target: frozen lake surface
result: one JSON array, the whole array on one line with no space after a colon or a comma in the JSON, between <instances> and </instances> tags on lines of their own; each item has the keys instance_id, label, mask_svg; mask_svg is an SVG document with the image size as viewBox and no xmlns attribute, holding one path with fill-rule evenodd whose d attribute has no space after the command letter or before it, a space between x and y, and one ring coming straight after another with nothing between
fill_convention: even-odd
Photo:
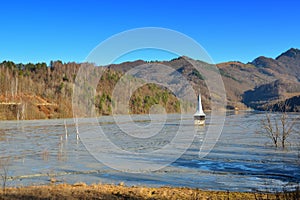
<instances>
[{"instance_id":1,"label":"frozen lake surface","mask_svg":"<svg viewBox=\"0 0 300 200\"><path fill-rule=\"evenodd\" d=\"M136 115L132 117L138 127L132 126L123 119L121 129L115 122L113 117L99 117L99 125L91 124L89 119L79 120L78 125L80 137L95 142L93 148L97 150L103 159L109 159L112 165L108 166L99 161L86 150L92 148L83 140L77 140L74 119L60 120L8 121L0 121L0 140L1 164L0 173L3 174L3 166L7 168L9 178L7 182L7 186L15 186L41 184L48 184L51 178L55 178L60 182L73 183L77 182L96 183L112 183L116 184L123 182L127 185L166 186L177 186L192 187L210 190L250 191L277 191L300 183L300 168L299 147L299 135L293 134L289 139L288 150L275 149L266 136L256 133L260 128L260 120L266 117L264 113L250 112L240 112L236 114L228 112L221 136L210 153L203 158L199 157L199 151L205 138L208 127L217 125L210 121L209 114L206 127L194 127L192 116L184 114L182 121L180 115L172 115L164 116L165 121L162 126L159 116L150 123L149 115ZM146 154L154 152L169 145L179 131L188 137L194 134L194 138L186 138L186 142L193 141L182 155L177 156L177 151L168 151L154 156ZM159 165L167 165L154 171L142 165L144 161ZM106 135L106 141L92 132L97 126L101 127L102 133ZM118 165L123 169L139 166L138 173L119 171ZM114 145L123 151L121 152L112 151L107 145L107 139ZM174 148L184 150L186 144L177 143ZM157 134L143 136L142 129L148 134L152 132ZM132 160L132 166L125 161ZM299 121L295 126L299 131ZM123 130L130 131L129 136ZM65 128L65 123L67 128L67 135ZM184 128L180 129L180 123ZM298 117L294 113L293 117ZM148 156L143 157L143 153Z\"/></svg>"}]
</instances>

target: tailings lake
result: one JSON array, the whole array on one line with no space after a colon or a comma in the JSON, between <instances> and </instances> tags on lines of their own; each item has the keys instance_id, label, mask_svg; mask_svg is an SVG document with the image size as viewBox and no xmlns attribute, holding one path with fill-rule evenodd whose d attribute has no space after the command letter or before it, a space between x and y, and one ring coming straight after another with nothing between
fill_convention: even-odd
<instances>
[{"instance_id":1,"label":"tailings lake","mask_svg":"<svg viewBox=\"0 0 300 200\"><path fill-rule=\"evenodd\" d=\"M7 186L16 186L49 184L50 180L55 180L59 183L69 183L84 182L88 184L97 183L109 183L116 184L123 182L127 185L192 187L209 190L250 191L277 191L297 185L300 181L300 147L299 121L295 121L294 131L287 140L287 149L275 148L270 139L261 133L261 120L266 118L266 113L250 112L227 112L221 135L216 142L213 149L204 157L199 156L199 152L205 140L209 127L217 126L223 120L212 122L210 114L207 115L206 127L194 127L193 122L193 116L172 114L164 116L133 115L131 118L136 126L133 126L125 120L116 122L114 118L110 116L98 117L98 124L90 123L94 119L82 119L77 121L73 119L18 121L0 121L0 175L7 173ZM172 151L172 147L161 153L150 154L153 152L157 152L173 142L179 132L182 138L173 147L179 151ZM297 118L297 114L289 114L291 120ZM114 152L107 143L108 142L118 150ZM272 114L273 118L280 117L280 114ZM101 129L102 135L98 136L97 130ZM143 136L143 129L148 133ZM131 167L136 170L130 171ZM94 141L91 146L90 141ZM100 156L95 156L95 152Z\"/></svg>"}]
</instances>

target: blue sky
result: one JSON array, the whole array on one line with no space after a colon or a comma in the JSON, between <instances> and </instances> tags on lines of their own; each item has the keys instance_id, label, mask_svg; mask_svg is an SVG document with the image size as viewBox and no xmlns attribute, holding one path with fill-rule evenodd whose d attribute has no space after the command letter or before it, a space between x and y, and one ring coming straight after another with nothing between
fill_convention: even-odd
<instances>
[{"instance_id":1,"label":"blue sky","mask_svg":"<svg viewBox=\"0 0 300 200\"><path fill-rule=\"evenodd\" d=\"M48 63L52 60L56 60L82 62L98 44L113 35L129 29L144 27L161 27L176 30L192 38L202 45L216 63L234 60L245 62L251 61L258 56L276 57L276 56L292 47L300 48L300 4L298 0L272 1L241 1L237 0L219 1L201 1L193 0L179 1L173 0L131 1L69 0L53 1L30 0L26 1L8 0L1 1L0 34L0 61L9 60L16 62L44 62ZM141 58L152 60L169 59L170 55L164 53L157 55L148 51L147 55L137 54L128 55L125 59L132 60Z\"/></svg>"}]
</instances>

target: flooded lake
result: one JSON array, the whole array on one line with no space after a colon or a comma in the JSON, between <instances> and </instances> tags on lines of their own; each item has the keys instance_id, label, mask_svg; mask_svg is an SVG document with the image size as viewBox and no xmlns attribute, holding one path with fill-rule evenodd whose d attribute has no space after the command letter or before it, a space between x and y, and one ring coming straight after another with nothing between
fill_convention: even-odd
<instances>
[{"instance_id":1,"label":"flooded lake","mask_svg":"<svg viewBox=\"0 0 300 200\"><path fill-rule=\"evenodd\" d=\"M8 172L7 186L16 186L42 184L49 184L49 180L54 178L60 183L65 183L85 182L89 184L96 183L112 183L116 184L123 182L127 185L168 186L177 186L192 187L210 190L250 191L275 191L290 187L300 182L299 138L299 134L291 134L287 150L275 149L272 145L271 140L264 135L256 133L261 129L260 120L266 117L264 113L250 112L243 112L235 113L227 112L222 134L212 150L203 158L199 157L199 151L205 139L208 127L218 125L209 121L211 116L207 115L207 123L205 127L194 127L192 115L167 115L163 124L159 123L160 117L149 126L150 120L148 115L136 115L132 117L136 125L148 132L159 132L159 134L145 137L134 127L129 126L125 119L121 128L115 122L113 117L98 117L99 125L105 137L120 149L124 150L125 154L110 150L107 145L107 140L103 140L92 132L94 124L91 124L89 119L78 121L79 137L87 140L94 141L97 145L93 147L100 154L110 158L114 167L105 165L97 160L87 149L92 148L83 140L77 138L74 119L58 120L10 121L0 121L0 140L1 164L0 173L4 174L4 167ZM186 138L192 141L182 155L177 157L174 152L170 151L158 154L154 157L140 157L135 155L156 151L171 143L179 131L190 137L191 131L195 131L194 138ZM133 163L139 163L141 159L158 164L167 165L154 171L141 167L139 171L134 173L121 171L117 169L119 165L123 170L130 166L125 159L131 159ZM176 144L176 148L184 148L184 145ZM124 129L131 132L129 136L124 133ZM299 130L299 121L294 127ZM180 124L185 127L180 130ZM295 113L292 118L298 117Z\"/></svg>"}]
</instances>

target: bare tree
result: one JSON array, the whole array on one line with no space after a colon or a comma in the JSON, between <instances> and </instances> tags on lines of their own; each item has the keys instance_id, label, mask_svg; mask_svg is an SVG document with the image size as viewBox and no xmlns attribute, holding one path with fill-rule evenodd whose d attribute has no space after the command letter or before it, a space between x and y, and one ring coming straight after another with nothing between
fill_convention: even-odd
<instances>
[{"instance_id":1,"label":"bare tree","mask_svg":"<svg viewBox=\"0 0 300 200\"><path fill-rule=\"evenodd\" d=\"M6 191L6 185L8 178L8 167L10 162L10 158L0 158L0 166L2 169L1 177L2 179L2 187L4 194Z\"/></svg>"},{"instance_id":2,"label":"bare tree","mask_svg":"<svg viewBox=\"0 0 300 200\"><path fill-rule=\"evenodd\" d=\"M276 148L278 147L278 143L280 132L279 134L279 129L277 120L275 120L275 129L274 131L273 123L271 121L271 116L268 112L266 115L266 119L262 119L261 122L261 126L262 124L263 131L258 131L261 132L271 139Z\"/></svg>"},{"instance_id":3,"label":"bare tree","mask_svg":"<svg viewBox=\"0 0 300 200\"><path fill-rule=\"evenodd\" d=\"M287 109L286 110L287 105L285 104L281 104L280 106L282 113L280 117L276 115L272 115L270 112L266 114L266 118L261 120L261 124L262 130L258 132L261 133L265 135L271 139L273 143L276 148L280 146L284 149L286 148L286 145L288 137L294 132L296 132L294 128L295 123L299 120L299 116L293 119L290 117L286 111Z\"/></svg>"},{"instance_id":4,"label":"bare tree","mask_svg":"<svg viewBox=\"0 0 300 200\"><path fill-rule=\"evenodd\" d=\"M285 148L286 140L290 135L290 134L296 130L293 129L295 124L298 119L299 118L292 119L294 120L289 120L288 117L287 113L285 111L281 116L280 121L282 126L281 143L282 148Z\"/></svg>"}]
</instances>

